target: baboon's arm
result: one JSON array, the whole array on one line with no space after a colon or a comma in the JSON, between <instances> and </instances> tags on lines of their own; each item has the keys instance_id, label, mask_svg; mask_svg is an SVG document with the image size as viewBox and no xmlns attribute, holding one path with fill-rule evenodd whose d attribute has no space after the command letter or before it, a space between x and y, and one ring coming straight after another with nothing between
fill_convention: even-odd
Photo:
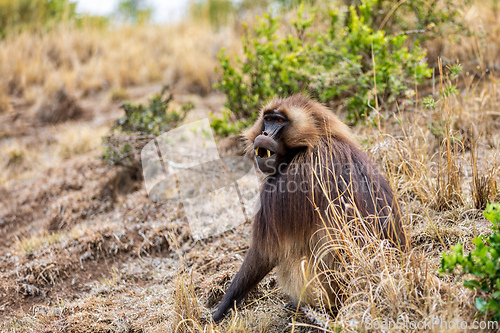
<instances>
[{"instance_id":1,"label":"baboon's arm","mask_svg":"<svg viewBox=\"0 0 500 333\"><path fill-rule=\"evenodd\" d=\"M216 323L223 319L228 310L233 308L272 270L275 265L271 263L268 256L254 246L251 246L240 269L234 278L224 296L222 301L219 305L217 311L213 314L213 319Z\"/></svg>"}]
</instances>

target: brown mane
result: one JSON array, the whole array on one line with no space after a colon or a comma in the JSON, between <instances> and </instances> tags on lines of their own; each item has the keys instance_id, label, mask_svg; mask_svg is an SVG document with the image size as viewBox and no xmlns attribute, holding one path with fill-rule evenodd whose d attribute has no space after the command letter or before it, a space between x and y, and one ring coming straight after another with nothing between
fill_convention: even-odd
<instances>
[{"instance_id":1,"label":"brown mane","mask_svg":"<svg viewBox=\"0 0 500 333\"><path fill-rule=\"evenodd\" d=\"M344 269L342 246L362 245L377 238L388 241L393 247L404 251L409 244L401 224L399 207L389 184L371 161L367 154L360 150L348 127L344 124L324 106L301 95L295 95L285 99L277 98L269 102L261 111L255 125L244 134L249 141L249 147L254 147L254 141L258 143L254 157L259 168L268 175L263 180L260 196L261 206L254 219L252 241L244 262L213 317L217 322L237 303L268 273L276 266L278 280L293 301L316 306L320 303L332 309L339 305L344 296L342 285L345 281L335 280L335 273ZM264 122L265 113L279 110L278 120L269 119ZM275 159L269 155L259 154L268 147L273 149ZM274 168L271 172L263 161L272 161ZM280 125L276 125L282 115L289 120Z\"/></svg>"}]
</instances>

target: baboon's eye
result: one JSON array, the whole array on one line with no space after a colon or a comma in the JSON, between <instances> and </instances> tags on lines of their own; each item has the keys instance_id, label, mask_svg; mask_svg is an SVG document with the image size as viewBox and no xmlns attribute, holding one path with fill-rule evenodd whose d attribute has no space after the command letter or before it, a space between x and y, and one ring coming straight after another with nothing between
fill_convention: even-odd
<instances>
[{"instance_id":1,"label":"baboon's eye","mask_svg":"<svg viewBox=\"0 0 500 333\"><path fill-rule=\"evenodd\" d=\"M280 118L279 117L277 121L279 122L277 123L281 123L284 121Z\"/></svg>"}]
</instances>

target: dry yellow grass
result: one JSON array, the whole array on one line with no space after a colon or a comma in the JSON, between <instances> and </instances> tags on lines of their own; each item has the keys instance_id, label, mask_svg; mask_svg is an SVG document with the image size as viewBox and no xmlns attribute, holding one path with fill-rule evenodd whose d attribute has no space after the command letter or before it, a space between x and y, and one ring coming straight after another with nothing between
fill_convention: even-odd
<instances>
[{"instance_id":1,"label":"dry yellow grass","mask_svg":"<svg viewBox=\"0 0 500 333\"><path fill-rule=\"evenodd\" d=\"M33 148L29 148L24 144L17 140L8 140L1 145L0 146L0 170L3 170L0 174L0 184L4 184L13 179L25 179L31 176L35 170L36 165L41 160L39 151Z\"/></svg>"},{"instance_id":2,"label":"dry yellow grass","mask_svg":"<svg viewBox=\"0 0 500 333\"><path fill-rule=\"evenodd\" d=\"M465 17L467 27L477 35L473 38L465 39L463 43L460 43L453 48L457 58L464 62L469 62L474 64L483 70L489 69L489 73L494 73L500 71L500 26L499 24L500 10L498 2L482 1L476 1L466 14Z\"/></svg>"},{"instance_id":3,"label":"dry yellow grass","mask_svg":"<svg viewBox=\"0 0 500 333\"><path fill-rule=\"evenodd\" d=\"M106 126L95 128L87 124L67 124L58 129L57 133L58 142L55 147L56 154L62 159L69 159L75 156L92 152L99 154L102 150L102 138L110 129Z\"/></svg>"},{"instance_id":4,"label":"dry yellow grass","mask_svg":"<svg viewBox=\"0 0 500 333\"><path fill-rule=\"evenodd\" d=\"M49 245L53 245L57 243L66 238L66 235L59 233L47 234L49 233L44 233L40 235L33 235L32 237L28 238L22 240L17 242L16 246L19 251L25 256L30 257L34 251L38 251L41 247Z\"/></svg>"},{"instance_id":5,"label":"dry yellow grass","mask_svg":"<svg viewBox=\"0 0 500 333\"><path fill-rule=\"evenodd\" d=\"M40 141L35 144L31 141L26 142L26 138L11 138L3 141L0 147L0 184L7 185L22 180L26 180L49 167L59 164L62 160L66 160L81 155L89 154L93 158L102 152L102 137L110 130L108 126L95 127L89 124L74 122L70 122L56 125L49 129L50 137Z\"/></svg>"},{"instance_id":6,"label":"dry yellow grass","mask_svg":"<svg viewBox=\"0 0 500 333\"><path fill-rule=\"evenodd\" d=\"M231 30L225 30L215 33L206 23L189 21L170 26L146 25L132 26L122 26L106 30L89 27L77 29L70 26L63 26L54 31L43 34L24 33L8 37L0 42L0 76L3 80L0 86L1 110L5 109L5 95L15 95L24 97L28 102L34 103L41 94L50 94L64 87L70 93L85 95L111 88L120 88L152 82L160 82L174 85L179 89L200 93L207 93L219 76L214 70L217 65L217 52L223 46L229 46L232 50L239 42Z\"/></svg>"},{"instance_id":7,"label":"dry yellow grass","mask_svg":"<svg viewBox=\"0 0 500 333\"><path fill-rule=\"evenodd\" d=\"M0 87L0 114L11 111L12 109L10 102L10 99L7 93L6 89L1 89Z\"/></svg>"}]
</instances>

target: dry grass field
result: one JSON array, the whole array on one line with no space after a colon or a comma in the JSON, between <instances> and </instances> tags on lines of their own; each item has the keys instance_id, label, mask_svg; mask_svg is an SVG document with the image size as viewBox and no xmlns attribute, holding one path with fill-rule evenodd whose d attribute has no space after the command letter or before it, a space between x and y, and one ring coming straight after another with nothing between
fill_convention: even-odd
<instances>
[{"instance_id":1,"label":"dry grass field","mask_svg":"<svg viewBox=\"0 0 500 333\"><path fill-rule=\"evenodd\" d=\"M160 90L162 83L171 85L175 103L193 102L195 106L184 122L189 122L221 111L226 97L211 88L219 78L217 53L223 45L233 56L241 54L238 29L223 28L216 31L201 21L188 20L171 26L146 25L117 27L112 29L61 27L46 33L26 32L0 40L0 332L359 332L358 324L367 320L419 322L435 320L473 322L478 313L474 305L475 294L454 277L438 275L441 253L460 241L470 251L473 236L492 233L482 213L486 202L500 202L500 12L478 1L463 13L466 24L476 34L459 40L442 38L426 41L429 60L436 65L434 79L416 90L399 113L392 114L382 109L375 113L380 126L358 125L352 128L360 143L386 175L398 197L403 213L404 226L413 248L402 260L375 241L364 249L353 243L346 250L350 259L346 272L348 297L335 317L316 309L305 308L298 312L285 307L289 299L280 289L273 273L265 278L231 317L217 325L208 320L241 263L250 242L250 221L222 234L200 240L194 239L182 204L175 202L154 203L149 197L142 181L122 167L111 167L98 158L102 153L101 139L122 112L119 107L121 100L143 102ZM430 328L373 328L376 332L408 331L462 332L461 328L437 326ZM438 57L449 63L459 60L463 68L458 78L450 80L446 66L439 66ZM432 94L438 102L434 108L425 108L420 97ZM459 88L455 96L441 94L451 82Z\"/></svg>"}]
</instances>

